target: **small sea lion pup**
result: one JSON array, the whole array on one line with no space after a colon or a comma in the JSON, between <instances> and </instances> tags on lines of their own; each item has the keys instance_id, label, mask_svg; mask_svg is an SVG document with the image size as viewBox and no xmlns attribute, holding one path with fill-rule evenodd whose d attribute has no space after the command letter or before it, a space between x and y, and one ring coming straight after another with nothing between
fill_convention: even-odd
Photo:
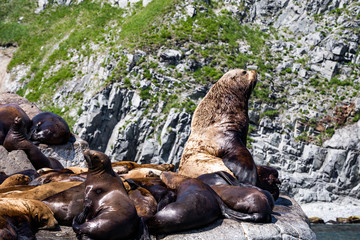
<instances>
[{"instance_id":1,"label":"small sea lion pup","mask_svg":"<svg viewBox=\"0 0 360 240\"><path fill-rule=\"evenodd\" d=\"M54 169L62 169L63 167L60 162L55 159L51 158L47 158L37 147L26 138L25 131L25 126L23 121L21 117L15 117L14 122L5 138L3 146L5 147L7 151L19 150L23 150L26 154L28 158L31 162L35 169L39 169L41 168L48 167Z\"/></svg>"},{"instance_id":2,"label":"small sea lion pup","mask_svg":"<svg viewBox=\"0 0 360 240\"><path fill-rule=\"evenodd\" d=\"M146 227L138 216L133 202L128 196L121 179L112 169L110 159L104 154L100 152L91 150L86 150L84 156L88 165L88 171L87 178L85 182L84 203L84 207L82 213L75 217L73 221L73 228L79 239L107 239L112 240L141 238L139 239L150 239Z\"/></svg>"},{"instance_id":3,"label":"small sea lion pup","mask_svg":"<svg viewBox=\"0 0 360 240\"><path fill-rule=\"evenodd\" d=\"M249 123L248 112L248 101L257 81L257 75L255 71L248 71L237 69L228 72L216 83L212 87L204 98L195 110L191 124L191 133L187 142L180 161L179 174L195 178L203 174L221 171L225 171L236 177L241 182L255 185L257 180L256 166L250 153L246 147L246 141Z\"/></svg>"},{"instance_id":4,"label":"small sea lion pup","mask_svg":"<svg viewBox=\"0 0 360 240\"><path fill-rule=\"evenodd\" d=\"M59 145L67 143L70 139L71 135L69 127L66 121L62 118L56 114L51 112L46 111L40 113L33 117L32 121L33 123L31 130L31 140L35 142L47 144L52 145Z\"/></svg>"},{"instance_id":5,"label":"small sea lion pup","mask_svg":"<svg viewBox=\"0 0 360 240\"><path fill-rule=\"evenodd\" d=\"M10 128L13 123L15 118L17 117L21 117L23 122L24 128L24 133L27 138L27 136L30 130L32 123L29 117L28 116L19 105L15 104L2 104L4 105L0 105L0 145L2 145L7 133L10 129Z\"/></svg>"}]
</instances>

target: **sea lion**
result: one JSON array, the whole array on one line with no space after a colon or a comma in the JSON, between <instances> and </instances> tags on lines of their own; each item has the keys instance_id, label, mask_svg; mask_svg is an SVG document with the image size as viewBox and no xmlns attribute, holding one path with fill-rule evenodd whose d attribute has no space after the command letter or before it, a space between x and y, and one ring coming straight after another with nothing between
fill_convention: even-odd
<instances>
[{"instance_id":1,"label":"sea lion","mask_svg":"<svg viewBox=\"0 0 360 240\"><path fill-rule=\"evenodd\" d=\"M35 239L35 232L39 229L57 229L58 224L51 211L45 204L41 202L36 200L22 199L0 199L0 227L3 231L0 232L1 239L7 239L2 234L6 233L3 228L8 229L8 233L10 232L12 236L16 236L15 240L16 239Z\"/></svg>"},{"instance_id":2,"label":"sea lion","mask_svg":"<svg viewBox=\"0 0 360 240\"><path fill-rule=\"evenodd\" d=\"M118 174L122 177L126 179L138 178L151 177L160 176L160 175L162 171L160 170L155 169L151 168L136 168L131 170L127 173L123 174Z\"/></svg>"},{"instance_id":3,"label":"sea lion","mask_svg":"<svg viewBox=\"0 0 360 240\"><path fill-rule=\"evenodd\" d=\"M53 170L46 172L42 173L39 177L33 180L28 184L31 185L38 185L45 184L51 182L70 182L79 181L83 182L85 181L85 177L80 174L74 174L71 170L67 169L64 169L60 170Z\"/></svg>"},{"instance_id":4,"label":"sea lion","mask_svg":"<svg viewBox=\"0 0 360 240\"><path fill-rule=\"evenodd\" d=\"M9 187L1 189L0 190L0 198L17 198L26 199L43 200L48 197L68 189L75 186L79 185L83 182L53 182L49 183L37 186L29 186L27 185L25 186Z\"/></svg>"},{"instance_id":5,"label":"sea lion","mask_svg":"<svg viewBox=\"0 0 360 240\"><path fill-rule=\"evenodd\" d=\"M278 184L282 184L278 177L278 172L275 168L268 166L257 166L257 171L258 179L257 184L256 186L262 189L269 191L272 195L275 201L279 198L280 188L279 190Z\"/></svg>"},{"instance_id":6,"label":"sea lion","mask_svg":"<svg viewBox=\"0 0 360 240\"><path fill-rule=\"evenodd\" d=\"M32 122L28 116L19 105L15 104L2 104L4 105L0 105L0 145L2 145L4 140L5 140L6 135L10 129L16 117L21 117L24 127L24 133L26 137L27 137L31 127L32 123Z\"/></svg>"},{"instance_id":7,"label":"sea lion","mask_svg":"<svg viewBox=\"0 0 360 240\"><path fill-rule=\"evenodd\" d=\"M129 184L131 188L128 192L129 197L134 203L138 216L142 218L145 221L153 216L154 216L157 211L157 202L153 195L146 189L140 186L130 179L126 180Z\"/></svg>"},{"instance_id":8,"label":"sea lion","mask_svg":"<svg viewBox=\"0 0 360 240\"><path fill-rule=\"evenodd\" d=\"M27 139L24 133L25 126L23 121L21 117L15 117L14 122L5 138L3 145L7 151L18 150L22 150L25 152L35 169L39 169L45 167L56 169L62 169L63 167L60 162L54 159L47 158L36 146Z\"/></svg>"},{"instance_id":9,"label":"sea lion","mask_svg":"<svg viewBox=\"0 0 360 240\"><path fill-rule=\"evenodd\" d=\"M202 227L214 221L220 217L225 217L237 220L242 220L243 214L237 212L227 207L216 193L209 186L198 179L186 177L172 172L163 172L160 177L163 182L171 189L176 189L176 201L167 205L146 222L150 232L158 234L166 233L170 233Z\"/></svg>"},{"instance_id":10,"label":"sea lion","mask_svg":"<svg viewBox=\"0 0 360 240\"><path fill-rule=\"evenodd\" d=\"M27 185L31 180L29 176L21 174L17 174L9 176L6 180L1 183L0 188L3 188L11 186L20 185Z\"/></svg>"},{"instance_id":11,"label":"sea lion","mask_svg":"<svg viewBox=\"0 0 360 240\"><path fill-rule=\"evenodd\" d=\"M84 156L88 165L88 169L87 178L85 182L84 205L82 213L75 217L73 221L73 228L79 239L127 239L136 238L139 232L147 234L144 225L141 229L141 220L137 214L134 204L128 196L121 179L112 169L109 157L100 152L91 150L85 150Z\"/></svg>"},{"instance_id":12,"label":"sea lion","mask_svg":"<svg viewBox=\"0 0 360 240\"><path fill-rule=\"evenodd\" d=\"M163 183L159 177L147 177L143 178L132 178L125 181L132 181L146 189L153 195L157 202L157 211L159 211L164 208L164 207L170 203L175 201L176 199L176 194L174 190L170 189Z\"/></svg>"},{"instance_id":13,"label":"sea lion","mask_svg":"<svg viewBox=\"0 0 360 240\"><path fill-rule=\"evenodd\" d=\"M121 161L117 162L112 162L112 167L126 166L129 171L136 168L150 168L162 171L173 171L175 166L172 164L139 164L135 162L131 161Z\"/></svg>"},{"instance_id":14,"label":"sea lion","mask_svg":"<svg viewBox=\"0 0 360 240\"><path fill-rule=\"evenodd\" d=\"M212 87L197 107L194 113L191 124L191 133L185 147L180 161L179 174L191 177L197 177L203 174L220 171L225 171L236 177L241 182L256 185L257 178L255 162L246 147L246 141L249 123L248 112L248 101L257 81L257 75L255 71L248 71L237 69L228 72L216 83Z\"/></svg>"},{"instance_id":15,"label":"sea lion","mask_svg":"<svg viewBox=\"0 0 360 240\"><path fill-rule=\"evenodd\" d=\"M74 217L80 214L83 210L84 198L85 185L83 182L82 184L75 186L46 198L42 201L52 210L57 221L62 225L71 226L73 221Z\"/></svg>"},{"instance_id":16,"label":"sea lion","mask_svg":"<svg viewBox=\"0 0 360 240\"><path fill-rule=\"evenodd\" d=\"M272 196L268 191L262 190L253 186L246 186L219 185L215 185L210 187L217 193L227 206L234 210L239 212L244 213L242 221L255 222L259 222L268 223L272 221L271 213L274 206L274 200Z\"/></svg>"},{"instance_id":17,"label":"sea lion","mask_svg":"<svg viewBox=\"0 0 360 240\"><path fill-rule=\"evenodd\" d=\"M46 111L38 114L32 118L33 124L31 130L31 140L37 143L41 143L51 145L59 145L67 143L70 140L71 134L69 127L66 121L62 118L56 114L51 112Z\"/></svg>"}]
</instances>

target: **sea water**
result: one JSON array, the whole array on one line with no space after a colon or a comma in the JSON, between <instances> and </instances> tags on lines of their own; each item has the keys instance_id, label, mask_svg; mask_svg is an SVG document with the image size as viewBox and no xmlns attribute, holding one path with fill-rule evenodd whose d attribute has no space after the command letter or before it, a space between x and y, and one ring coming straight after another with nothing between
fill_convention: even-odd
<instances>
[{"instance_id":1,"label":"sea water","mask_svg":"<svg viewBox=\"0 0 360 240\"><path fill-rule=\"evenodd\" d=\"M360 240L360 224L312 224L311 227L312 229L315 233L318 240Z\"/></svg>"}]
</instances>

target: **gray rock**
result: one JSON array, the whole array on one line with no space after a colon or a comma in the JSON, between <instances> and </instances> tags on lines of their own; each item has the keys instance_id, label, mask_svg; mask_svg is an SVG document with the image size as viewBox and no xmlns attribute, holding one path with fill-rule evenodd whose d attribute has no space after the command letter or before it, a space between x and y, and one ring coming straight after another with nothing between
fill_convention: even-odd
<instances>
[{"instance_id":1,"label":"gray rock","mask_svg":"<svg viewBox=\"0 0 360 240\"><path fill-rule=\"evenodd\" d=\"M326 60L328 61L323 62L322 67L322 69L320 71L323 76L328 79L330 79L337 73L339 65L337 62Z\"/></svg>"},{"instance_id":2,"label":"gray rock","mask_svg":"<svg viewBox=\"0 0 360 240\"><path fill-rule=\"evenodd\" d=\"M35 169L28 158L24 151L20 150L13 151L9 152L2 146L0 144L0 171L6 172L4 173L8 175L28 169Z\"/></svg>"},{"instance_id":3,"label":"gray rock","mask_svg":"<svg viewBox=\"0 0 360 240\"><path fill-rule=\"evenodd\" d=\"M181 51L171 49L167 49L159 53L160 60L161 62L165 62L172 65L176 65L182 57L182 55Z\"/></svg>"},{"instance_id":4,"label":"gray rock","mask_svg":"<svg viewBox=\"0 0 360 240\"><path fill-rule=\"evenodd\" d=\"M324 142L323 146L328 148L349 150L360 151L360 121L352 125L349 125L335 131L335 133L332 137L332 138Z\"/></svg>"},{"instance_id":5,"label":"gray rock","mask_svg":"<svg viewBox=\"0 0 360 240\"><path fill-rule=\"evenodd\" d=\"M185 11L186 13L189 17L193 17L197 14L196 7L192 5L188 5L185 7Z\"/></svg>"}]
</instances>

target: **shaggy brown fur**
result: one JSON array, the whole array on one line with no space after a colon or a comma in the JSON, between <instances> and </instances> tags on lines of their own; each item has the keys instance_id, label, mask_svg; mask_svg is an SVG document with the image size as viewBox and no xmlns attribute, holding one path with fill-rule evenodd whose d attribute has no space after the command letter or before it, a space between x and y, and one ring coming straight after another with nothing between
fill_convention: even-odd
<instances>
[{"instance_id":1,"label":"shaggy brown fur","mask_svg":"<svg viewBox=\"0 0 360 240\"><path fill-rule=\"evenodd\" d=\"M228 72L213 86L201 102L195 111L192 121L191 126L192 131L185 147L180 163L179 173L186 176L192 177L196 177L203 174L219 171L225 171L233 175L240 181L245 183L256 184L256 167L251 155L246 148L246 141L249 123L248 116L248 101L257 79L255 71L248 71L237 69Z\"/></svg>"}]
</instances>

